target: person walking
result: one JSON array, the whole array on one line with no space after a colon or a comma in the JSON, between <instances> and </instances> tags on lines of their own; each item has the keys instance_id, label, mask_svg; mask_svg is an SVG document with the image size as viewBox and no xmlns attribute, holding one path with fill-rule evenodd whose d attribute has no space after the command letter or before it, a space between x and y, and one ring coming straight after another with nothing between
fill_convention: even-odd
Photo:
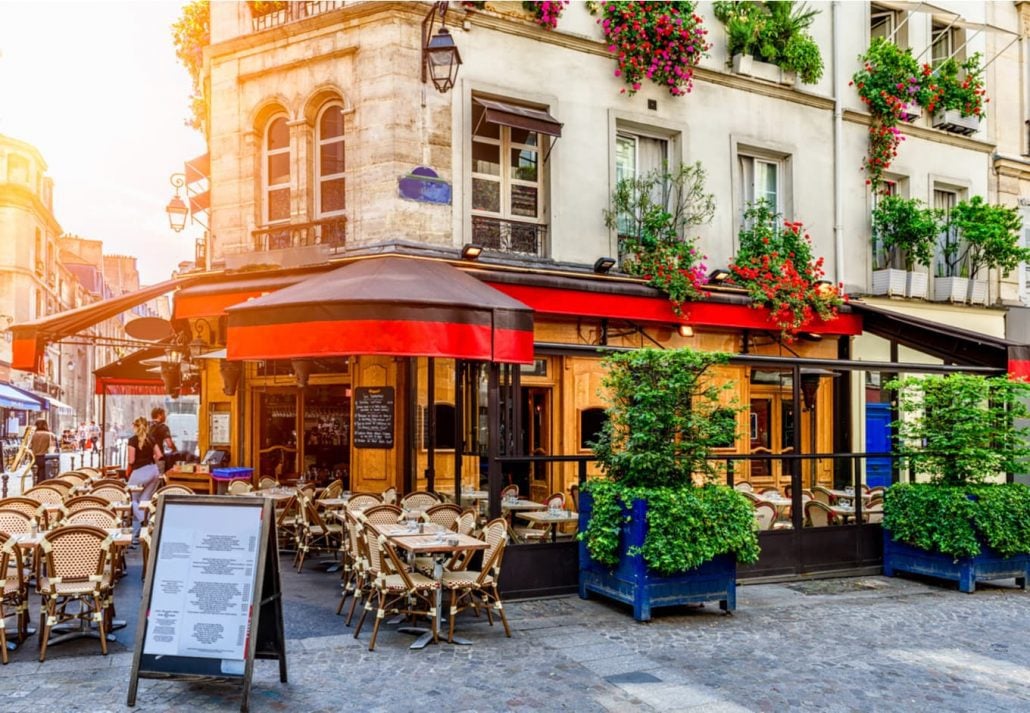
<instances>
[{"instance_id":1,"label":"person walking","mask_svg":"<svg viewBox=\"0 0 1030 713\"><path fill-rule=\"evenodd\" d=\"M96 424L95 420L91 420L88 429L88 436L91 446L91 450L92 454L99 454L100 450L100 446L101 432L100 427Z\"/></svg>"},{"instance_id":2,"label":"person walking","mask_svg":"<svg viewBox=\"0 0 1030 713\"><path fill-rule=\"evenodd\" d=\"M85 421L81 421L76 433L78 444L78 448L80 452L84 452L88 435L88 433Z\"/></svg>"},{"instance_id":3,"label":"person walking","mask_svg":"<svg viewBox=\"0 0 1030 713\"><path fill-rule=\"evenodd\" d=\"M163 475L166 469L175 464L171 462L176 452L176 446L172 437L170 429L165 423L167 416L164 408L158 406L151 410L151 422L149 430L150 440L159 446L160 454L157 461L159 473Z\"/></svg>"},{"instance_id":4,"label":"person walking","mask_svg":"<svg viewBox=\"0 0 1030 713\"><path fill-rule=\"evenodd\" d=\"M40 419L35 422L35 431L28 445L35 458L35 476L32 484L37 484L46 478L46 456L56 445L55 435L50 431L46 419Z\"/></svg>"},{"instance_id":5,"label":"person walking","mask_svg":"<svg viewBox=\"0 0 1030 713\"><path fill-rule=\"evenodd\" d=\"M149 433L149 423L146 418L141 416L133 421L134 434L128 441L127 453L129 484L142 486L142 491L134 491L131 496L133 517L132 530L132 544L137 545L144 515L140 506L142 500L150 500L159 483L159 476L157 462L161 455L159 445L151 439Z\"/></svg>"}]
</instances>

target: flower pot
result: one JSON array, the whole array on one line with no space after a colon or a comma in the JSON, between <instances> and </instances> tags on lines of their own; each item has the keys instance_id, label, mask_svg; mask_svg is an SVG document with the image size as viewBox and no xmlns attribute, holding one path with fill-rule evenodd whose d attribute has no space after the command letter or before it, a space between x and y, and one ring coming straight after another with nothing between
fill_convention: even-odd
<instances>
[{"instance_id":1,"label":"flower pot","mask_svg":"<svg viewBox=\"0 0 1030 713\"><path fill-rule=\"evenodd\" d=\"M926 299L928 292L928 274L924 272L910 271L906 273L906 297L916 299Z\"/></svg>"},{"instance_id":2,"label":"flower pot","mask_svg":"<svg viewBox=\"0 0 1030 713\"><path fill-rule=\"evenodd\" d=\"M779 83L788 86L794 86L797 81L797 75L795 71L789 70L785 70L781 68L780 73Z\"/></svg>"},{"instance_id":3,"label":"flower pot","mask_svg":"<svg viewBox=\"0 0 1030 713\"><path fill-rule=\"evenodd\" d=\"M958 303L965 303L968 295L968 278L958 277L936 277L934 283L934 300Z\"/></svg>"},{"instance_id":4,"label":"flower pot","mask_svg":"<svg viewBox=\"0 0 1030 713\"><path fill-rule=\"evenodd\" d=\"M738 54L733 56L732 61L732 68L734 73L744 76L748 76L776 83L781 83L781 69L776 65L756 60L750 55L742 55Z\"/></svg>"},{"instance_id":5,"label":"flower pot","mask_svg":"<svg viewBox=\"0 0 1030 713\"><path fill-rule=\"evenodd\" d=\"M902 297L906 296L906 291L907 273L902 270L890 268L873 271L872 276L871 294L876 295L884 295Z\"/></svg>"},{"instance_id":6,"label":"flower pot","mask_svg":"<svg viewBox=\"0 0 1030 713\"><path fill-rule=\"evenodd\" d=\"M1027 586L1027 577L1030 572L1030 553L1007 557L1002 556L981 543L981 553L975 557L958 558L938 552L932 552L901 542L895 541L888 530L884 528L883 569L884 576L891 577L898 571L920 574L958 582L960 592L974 593L976 582L1010 578L1015 578L1017 586L1025 590Z\"/></svg>"},{"instance_id":7,"label":"flower pot","mask_svg":"<svg viewBox=\"0 0 1030 713\"><path fill-rule=\"evenodd\" d=\"M970 304L988 305L988 284L987 280L971 279L969 281L967 297Z\"/></svg>"},{"instance_id":8,"label":"flower pot","mask_svg":"<svg viewBox=\"0 0 1030 713\"><path fill-rule=\"evenodd\" d=\"M948 109L950 110L939 111L934 114L932 123L933 127L949 132L968 136L979 131L981 121L979 117L975 116L962 116L959 110Z\"/></svg>"},{"instance_id":9,"label":"flower pot","mask_svg":"<svg viewBox=\"0 0 1030 713\"><path fill-rule=\"evenodd\" d=\"M593 593L633 606L633 617L638 621L650 621L652 607L718 601L721 609L731 611L735 609L736 561L732 555L720 555L696 568L682 573L667 576L658 574L648 568L639 549L643 546L647 530L647 501L634 500L632 506L624 511L629 520L622 525L619 563L613 568L592 560L584 540L579 543L579 596L585 599ZM588 493L581 493L579 503L579 532L585 532L592 512L592 496ZM629 554L630 549L637 552L633 555Z\"/></svg>"},{"instance_id":10,"label":"flower pot","mask_svg":"<svg viewBox=\"0 0 1030 713\"><path fill-rule=\"evenodd\" d=\"M918 104L913 102L904 104L901 109L900 118L903 122L911 123L922 116L922 107Z\"/></svg>"}]
</instances>

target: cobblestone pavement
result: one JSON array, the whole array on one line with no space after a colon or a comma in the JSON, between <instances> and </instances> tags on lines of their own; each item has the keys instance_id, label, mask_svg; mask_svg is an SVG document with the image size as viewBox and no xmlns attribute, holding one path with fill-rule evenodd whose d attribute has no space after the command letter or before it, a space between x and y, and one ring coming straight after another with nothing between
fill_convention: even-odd
<instances>
[{"instance_id":1,"label":"cobblestone pavement","mask_svg":"<svg viewBox=\"0 0 1030 713\"><path fill-rule=\"evenodd\" d=\"M1030 711L1030 595L1010 587L985 586L973 595L916 580L873 577L745 586L738 590L738 612L732 616L721 616L716 605L662 613L650 624L636 624L623 607L571 597L507 604L514 631L511 640L482 620L461 618L459 629L475 643L468 648L441 644L419 652L406 649L410 638L386 626L374 653L367 651L368 627L357 641L333 611L336 578L313 569L298 577L284 577L288 609L307 600L302 618L287 617L289 684L279 684L275 662L256 663L251 711L507 711L706 711ZM58 655L42 664L34 661L35 636L0 671L0 711L123 711L131 660L131 637L119 631L120 643L102 658L94 642L82 642L73 655ZM142 680L136 711L238 711L238 686Z\"/></svg>"}]
</instances>

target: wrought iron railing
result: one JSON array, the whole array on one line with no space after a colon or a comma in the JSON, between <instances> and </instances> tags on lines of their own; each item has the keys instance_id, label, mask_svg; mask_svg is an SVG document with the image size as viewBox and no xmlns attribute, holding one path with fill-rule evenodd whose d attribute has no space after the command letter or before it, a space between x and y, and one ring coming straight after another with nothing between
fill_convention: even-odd
<instances>
[{"instance_id":1,"label":"wrought iron railing","mask_svg":"<svg viewBox=\"0 0 1030 713\"><path fill-rule=\"evenodd\" d=\"M507 253L523 255L544 256L548 225L528 222L473 215L472 220L472 242L486 249Z\"/></svg>"},{"instance_id":2,"label":"wrought iron railing","mask_svg":"<svg viewBox=\"0 0 1030 713\"><path fill-rule=\"evenodd\" d=\"M274 250L322 245L327 247L332 254L344 248L346 240L346 218L338 217L318 221L271 226L253 231L251 245L242 247L239 252L251 250L259 252Z\"/></svg>"},{"instance_id":3,"label":"wrought iron railing","mask_svg":"<svg viewBox=\"0 0 1030 713\"><path fill-rule=\"evenodd\" d=\"M274 9L252 16L252 28L255 32L283 25L334 10L341 8L345 5L343 0L308 0L304 1L290 1L275 3L268 2L263 4Z\"/></svg>"}]
</instances>

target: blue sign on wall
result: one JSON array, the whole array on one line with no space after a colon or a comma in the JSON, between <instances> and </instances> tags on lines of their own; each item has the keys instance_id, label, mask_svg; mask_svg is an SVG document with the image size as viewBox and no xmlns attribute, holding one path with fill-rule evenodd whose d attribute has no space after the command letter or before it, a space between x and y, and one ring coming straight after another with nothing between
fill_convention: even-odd
<instances>
[{"instance_id":1,"label":"blue sign on wall","mask_svg":"<svg viewBox=\"0 0 1030 713\"><path fill-rule=\"evenodd\" d=\"M437 173L429 167L418 166L409 173L399 178L398 183L399 194L401 198L414 201L438 204L451 204L451 185L446 181L438 177Z\"/></svg>"}]
</instances>

